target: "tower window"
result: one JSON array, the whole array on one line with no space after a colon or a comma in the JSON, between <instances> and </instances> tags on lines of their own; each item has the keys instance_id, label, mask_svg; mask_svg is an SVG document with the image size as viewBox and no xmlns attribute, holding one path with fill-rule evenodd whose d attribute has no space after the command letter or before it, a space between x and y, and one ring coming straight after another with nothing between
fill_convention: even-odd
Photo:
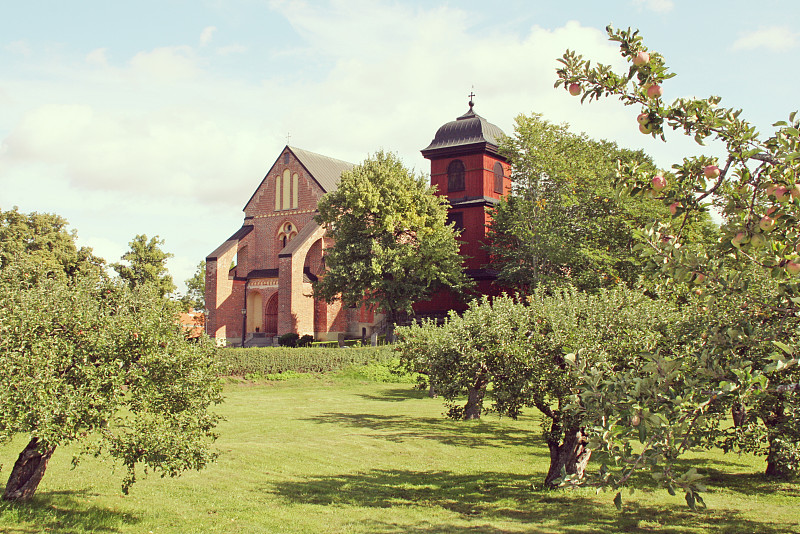
<instances>
[{"instance_id":1,"label":"tower window","mask_svg":"<svg viewBox=\"0 0 800 534\"><path fill-rule=\"evenodd\" d=\"M463 191L465 190L465 168L463 162L457 159L449 163L447 171L448 177L448 192Z\"/></svg>"},{"instance_id":2,"label":"tower window","mask_svg":"<svg viewBox=\"0 0 800 534\"><path fill-rule=\"evenodd\" d=\"M498 161L494 166L494 192L499 194L503 194L504 176L504 170L502 164Z\"/></svg>"}]
</instances>

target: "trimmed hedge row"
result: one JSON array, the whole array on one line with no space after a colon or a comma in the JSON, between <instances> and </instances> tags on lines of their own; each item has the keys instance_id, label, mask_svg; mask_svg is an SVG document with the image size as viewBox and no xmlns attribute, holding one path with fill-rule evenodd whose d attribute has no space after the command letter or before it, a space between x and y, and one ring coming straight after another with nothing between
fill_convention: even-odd
<instances>
[{"instance_id":1,"label":"trimmed hedge row","mask_svg":"<svg viewBox=\"0 0 800 534\"><path fill-rule=\"evenodd\" d=\"M386 361L393 357L392 346L378 346L376 347L365 347L337 349L313 347L309 348L271 347L237 348L221 348L217 349L220 372L223 376L231 376L264 375L282 373L288 371L321 373L339 370L352 365Z\"/></svg>"}]
</instances>

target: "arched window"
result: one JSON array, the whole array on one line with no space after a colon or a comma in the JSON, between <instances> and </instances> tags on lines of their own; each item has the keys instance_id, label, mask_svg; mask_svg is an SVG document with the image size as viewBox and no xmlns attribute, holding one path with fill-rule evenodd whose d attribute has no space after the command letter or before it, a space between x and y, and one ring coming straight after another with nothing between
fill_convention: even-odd
<instances>
[{"instance_id":1,"label":"arched window","mask_svg":"<svg viewBox=\"0 0 800 534\"><path fill-rule=\"evenodd\" d=\"M503 189L504 181L504 170L502 164L498 161L494 166L494 192L501 194L505 191Z\"/></svg>"},{"instance_id":2,"label":"arched window","mask_svg":"<svg viewBox=\"0 0 800 534\"><path fill-rule=\"evenodd\" d=\"M278 245L278 249L280 250L286 247L289 242L297 235L297 230L291 222L285 222L279 230L278 237L279 244Z\"/></svg>"},{"instance_id":3,"label":"arched window","mask_svg":"<svg viewBox=\"0 0 800 534\"><path fill-rule=\"evenodd\" d=\"M449 163L447 171L448 177L448 192L462 191L465 190L465 168L463 162L457 159Z\"/></svg>"}]
</instances>

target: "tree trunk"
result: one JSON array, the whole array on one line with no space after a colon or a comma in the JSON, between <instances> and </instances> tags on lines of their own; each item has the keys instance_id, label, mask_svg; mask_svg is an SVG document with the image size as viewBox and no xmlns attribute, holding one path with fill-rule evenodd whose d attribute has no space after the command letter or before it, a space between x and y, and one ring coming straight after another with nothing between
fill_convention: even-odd
<instances>
[{"instance_id":1,"label":"tree trunk","mask_svg":"<svg viewBox=\"0 0 800 534\"><path fill-rule=\"evenodd\" d=\"M561 433L559 424L554 421L547 442L550 454L550 465L545 481L546 487L558 487L558 480L562 478L562 470L569 474L583 478L585 470L592 452L586 446L588 439L581 428L570 428L565 433L563 443L560 443Z\"/></svg>"},{"instance_id":2,"label":"tree trunk","mask_svg":"<svg viewBox=\"0 0 800 534\"><path fill-rule=\"evenodd\" d=\"M463 417L464 420L473 420L480 419L482 408L482 404L486 389L487 383L484 373L479 374L474 383L468 390L468 397L467 402L464 408Z\"/></svg>"},{"instance_id":3,"label":"tree trunk","mask_svg":"<svg viewBox=\"0 0 800 534\"><path fill-rule=\"evenodd\" d=\"M778 396L774 405L769 411L767 416L762 419L767 430L769 444L769 448L767 458L767 467L765 472L765 476L786 479L793 477L792 462L791 453L785 446L781 438L784 434L782 429L786 423L787 419L783 405L784 400L783 396Z\"/></svg>"},{"instance_id":4,"label":"tree trunk","mask_svg":"<svg viewBox=\"0 0 800 534\"><path fill-rule=\"evenodd\" d=\"M19 456L12 470L3 495L3 500L10 501L22 501L30 499L34 494L45 472L49 460L55 450L55 446L40 450L38 443L38 439L34 436Z\"/></svg>"}]
</instances>

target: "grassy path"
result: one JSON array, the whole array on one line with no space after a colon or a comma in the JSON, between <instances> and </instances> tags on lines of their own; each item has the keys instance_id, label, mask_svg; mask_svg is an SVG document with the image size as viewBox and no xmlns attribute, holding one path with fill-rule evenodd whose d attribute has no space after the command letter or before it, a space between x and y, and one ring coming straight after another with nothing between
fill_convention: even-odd
<instances>
[{"instance_id":1,"label":"grassy path","mask_svg":"<svg viewBox=\"0 0 800 534\"><path fill-rule=\"evenodd\" d=\"M763 469L762 459L713 453L706 454L711 489L706 498L709 510L693 513L684 506L681 496L671 497L663 490L641 491L627 497L623 513L616 512L609 494L596 495L590 490L544 492L532 490L532 483L539 484L547 467L547 455L534 419L514 421L489 416L478 422L452 422L442 418L442 403L404 385L369 383L318 378L258 385L233 383L226 388L226 403L219 409L227 419L220 427L219 459L211 468L176 479L147 478L135 484L127 497L119 492L123 473L88 457L75 470L70 469L71 450L57 450L32 506L0 504L0 532L51 532L265 533L430 533L692 532L771 533L800 532L800 484L767 484L757 473ZM4 477L22 446L21 440L0 449ZM714 489L714 479L731 485L730 489Z\"/></svg>"}]
</instances>

